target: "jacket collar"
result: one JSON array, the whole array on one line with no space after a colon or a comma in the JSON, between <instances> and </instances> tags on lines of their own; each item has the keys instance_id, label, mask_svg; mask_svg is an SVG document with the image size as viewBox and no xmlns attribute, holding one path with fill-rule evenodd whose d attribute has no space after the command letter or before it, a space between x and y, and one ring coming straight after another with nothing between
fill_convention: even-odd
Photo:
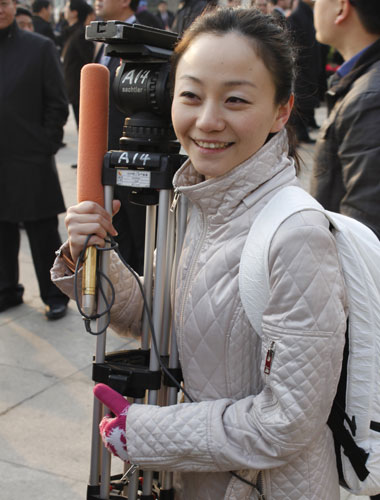
<instances>
[{"instance_id":1,"label":"jacket collar","mask_svg":"<svg viewBox=\"0 0 380 500\"><path fill-rule=\"evenodd\" d=\"M330 110L338 99L347 94L354 82L361 76L367 72L369 67L380 59L380 38L375 42L363 53L349 73L343 77L337 80L334 75L330 81L330 87L326 94L326 98L329 110Z\"/></svg>"},{"instance_id":2,"label":"jacket collar","mask_svg":"<svg viewBox=\"0 0 380 500\"><path fill-rule=\"evenodd\" d=\"M17 33L19 32L19 29L16 20L14 20L12 24L11 24L7 27L1 30L0 31L0 41L12 37Z\"/></svg>"},{"instance_id":3,"label":"jacket collar","mask_svg":"<svg viewBox=\"0 0 380 500\"><path fill-rule=\"evenodd\" d=\"M289 168L293 177L295 172L293 159L288 156L288 142L286 130L282 130L268 141L260 150L247 160L234 168L229 172L221 176L206 180L196 171L189 160L177 171L173 179L173 184L175 189L186 196L189 200L198 205L205 214L211 216L221 216L225 220L246 210L249 197L253 191L283 170Z\"/></svg>"}]
</instances>

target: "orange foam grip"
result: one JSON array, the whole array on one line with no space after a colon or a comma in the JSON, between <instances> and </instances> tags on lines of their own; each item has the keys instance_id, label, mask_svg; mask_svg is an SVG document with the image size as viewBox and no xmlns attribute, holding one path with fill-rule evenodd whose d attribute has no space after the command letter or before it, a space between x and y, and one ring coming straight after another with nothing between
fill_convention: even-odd
<instances>
[{"instance_id":1,"label":"orange foam grip","mask_svg":"<svg viewBox=\"0 0 380 500\"><path fill-rule=\"evenodd\" d=\"M101 179L102 175L103 158L108 148L108 120L109 98L109 72L108 68L100 64L91 63L84 66L81 71L78 148L77 189L77 202L88 200L95 201L104 207L104 192Z\"/></svg>"}]
</instances>

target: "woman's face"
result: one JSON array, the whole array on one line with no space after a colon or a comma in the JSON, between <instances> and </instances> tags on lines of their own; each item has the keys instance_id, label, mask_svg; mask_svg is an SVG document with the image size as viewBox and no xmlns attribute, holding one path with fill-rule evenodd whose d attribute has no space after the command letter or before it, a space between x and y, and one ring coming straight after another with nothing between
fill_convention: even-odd
<instances>
[{"instance_id":1,"label":"woman's face","mask_svg":"<svg viewBox=\"0 0 380 500\"><path fill-rule=\"evenodd\" d=\"M278 132L285 124L292 108L292 99L284 105L275 105L275 87L270 73L249 42L244 36L234 33L229 33L222 36L203 34L194 40L179 61L175 78L175 85L172 109L172 120L177 137L188 154L195 169L207 178L223 175L247 159L261 148L270 132Z\"/></svg>"}]
</instances>

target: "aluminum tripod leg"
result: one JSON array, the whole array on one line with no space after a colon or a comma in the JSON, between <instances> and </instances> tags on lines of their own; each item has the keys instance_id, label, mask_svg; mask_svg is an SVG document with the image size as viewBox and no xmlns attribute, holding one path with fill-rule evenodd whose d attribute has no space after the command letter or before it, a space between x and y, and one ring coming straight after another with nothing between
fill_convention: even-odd
<instances>
[{"instance_id":1,"label":"aluminum tripod leg","mask_svg":"<svg viewBox=\"0 0 380 500\"><path fill-rule=\"evenodd\" d=\"M153 266L155 242L156 220L156 206L146 206L146 213L145 247L144 260L144 289L149 310L153 309L152 308L153 271ZM147 312L144 311L142 326L141 348L144 350L148 350L150 345L150 331ZM137 470L129 480L128 489L128 500L137 500L138 495L139 477L139 471ZM145 401L136 399L134 402L137 404L143 404Z\"/></svg>"},{"instance_id":2,"label":"aluminum tripod leg","mask_svg":"<svg viewBox=\"0 0 380 500\"><path fill-rule=\"evenodd\" d=\"M153 310L153 324L155 331L156 342L159 350L161 344L164 301L164 296L166 268L167 232L170 195L171 191L167 190L161 190L159 194L159 207L158 214L157 237L156 266L156 275L154 291ZM143 496L149 497L152 491L153 475L153 471L144 471ZM160 366L158 357L155 351L155 349L151 348L150 361L149 369L154 372L159 370ZM150 390L148 396L148 404L157 404L158 394L157 390Z\"/></svg>"},{"instance_id":3,"label":"aluminum tripod leg","mask_svg":"<svg viewBox=\"0 0 380 500\"><path fill-rule=\"evenodd\" d=\"M182 248L187 222L187 211L188 205L187 200L184 196L180 197L177 209L177 222L176 226L177 230L175 255L172 272L175 280L178 264ZM170 343L169 369L176 369L180 366L178 353L177 342L174 324L174 317L172 317L172 323ZM162 489L165 491L170 491L173 487L173 473L165 471L162 476ZM178 391L176 387L169 387L167 397L167 405L173 405L177 403Z\"/></svg>"},{"instance_id":4,"label":"aluminum tripod leg","mask_svg":"<svg viewBox=\"0 0 380 500\"><path fill-rule=\"evenodd\" d=\"M171 311L170 306L170 287L173 264L175 225L175 219L173 214L169 214L169 207L172 194L171 190L161 190L159 196L159 208L157 230L156 276L154 289L153 310L153 322L159 353L167 356L170 336ZM102 404L94 397L90 482L91 486L98 486L100 476L100 499L109 500L111 473L111 455L101 443L98 426L102 416ZM147 206L147 218L144 267L144 286L149 306L152 302L153 264L153 256L155 244L156 206ZM154 372L160 371L160 360L150 338L150 329L145 313L143 319L141 348L148 351L150 343L150 360L149 371ZM128 488L128 500L137 500L138 496L139 475L137 471L129 480ZM143 498L152 498L153 476L153 471L144 471ZM97 341L95 361L101 364L105 359L105 332L97 337ZM170 367L178 367L178 355L176 351L176 344L172 337L170 353ZM177 260L180 253L179 243L181 246L186 222L182 222L177 232L177 242L175 250ZM105 186L106 209L112 214L112 188ZM101 270L108 275L109 252L101 252ZM164 489L170 489L172 484L172 473L162 473L162 482ZM148 394L148 404L157 404L158 398L158 390L150 390ZM97 332L105 328L106 317L101 317L97 323ZM99 293L98 312L105 309L104 301ZM175 404L178 390L174 388L175 402L169 395L170 404ZM136 399L135 403L144 403L145 401ZM181 209L179 204L179 219ZM103 288L107 289L106 283ZM99 463L100 451L101 459Z\"/></svg>"},{"instance_id":5,"label":"aluminum tripod leg","mask_svg":"<svg viewBox=\"0 0 380 500\"><path fill-rule=\"evenodd\" d=\"M102 416L102 405L94 396L93 411L93 419L92 436L90 474L89 483L90 486L95 486L99 484L99 471L100 465L99 461L100 451L101 449L101 463L102 471L101 475L100 494L100 499L108 500L109 496L110 466L111 462L110 455L101 443L99 431L99 423ZM99 363L104 362L105 356L106 332L97 336L96 343L96 348L95 361ZM105 209L112 215L113 186L105 186L104 192L105 202ZM100 261L100 268L103 273L107 275L110 257L110 252L102 252L99 257ZM97 320L97 331L104 329L106 325L107 317L104 315ZM98 312L105 311L106 305L103 298L99 292L98 297ZM107 284L103 281L103 288L107 290Z\"/></svg>"}]
</instances>

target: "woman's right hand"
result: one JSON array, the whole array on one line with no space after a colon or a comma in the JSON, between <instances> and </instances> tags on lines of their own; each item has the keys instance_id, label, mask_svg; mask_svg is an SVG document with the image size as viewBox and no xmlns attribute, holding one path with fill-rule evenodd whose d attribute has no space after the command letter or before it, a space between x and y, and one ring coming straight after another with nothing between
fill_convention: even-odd
<instances>
[{"instance_id":1,"label":"woman's right hand","mask_svg":"<svg viewBox=\"0 0 380 500\"><path fill-rule=\"evenodd\" d=\"M105 209L95 202L89 201L85 201L68 208L65 219L65 223L67 230L71 256L74 263L76 263L86 241L88 235L93 234L88 243L89 246L96 245L104 247L107 234L116 236L117 232L112 223L112 217ZM119 211L121 204L119 200L113 200L113 215Z\"/></svg>"}]
</instances>

